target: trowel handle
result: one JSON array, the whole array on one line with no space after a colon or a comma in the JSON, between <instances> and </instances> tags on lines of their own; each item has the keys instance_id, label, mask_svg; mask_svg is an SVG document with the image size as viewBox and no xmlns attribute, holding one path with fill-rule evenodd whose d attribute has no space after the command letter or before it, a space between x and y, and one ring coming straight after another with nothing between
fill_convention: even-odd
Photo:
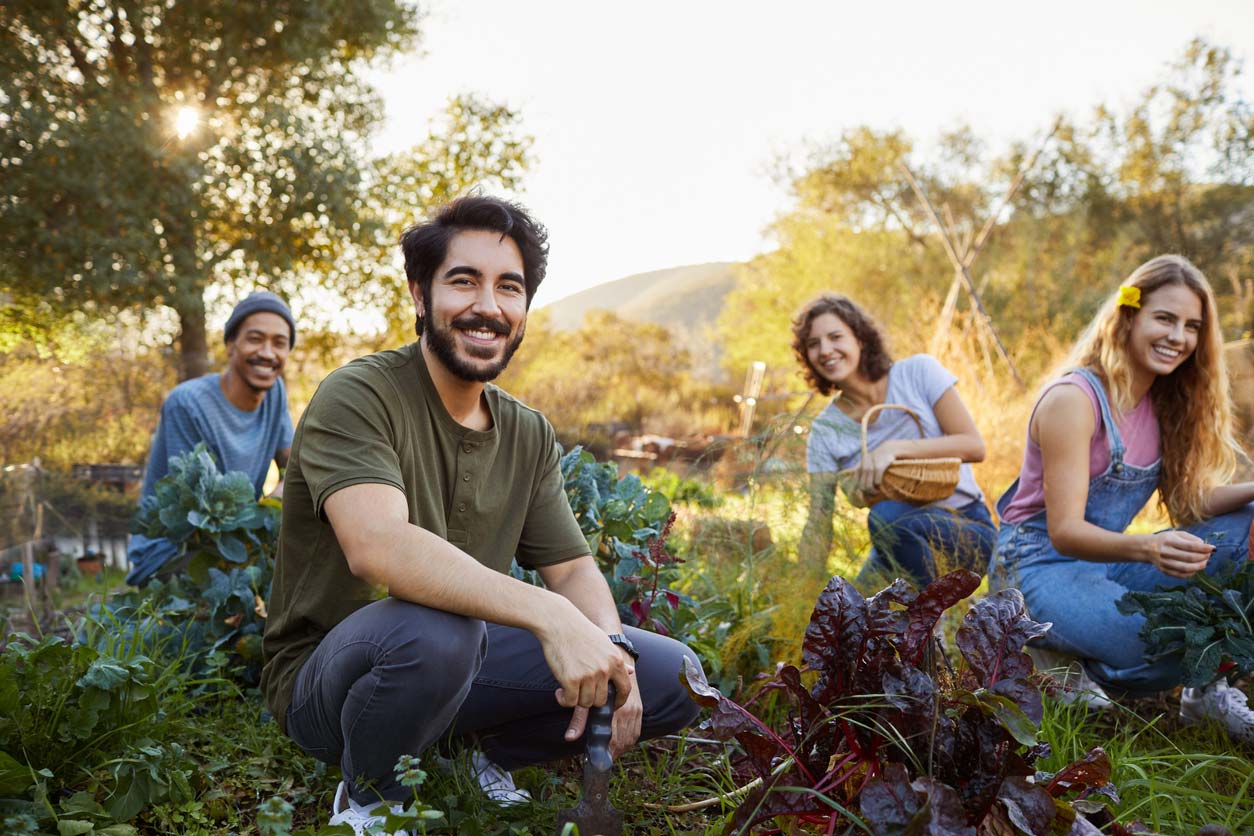
<instances>
[{"instance_id":1,"label":"trowel handle","mask_svg":"<svg viewBox=\"0 0 1254 836\"><path fill-rule=\"evenodd\" d=\"M610 751L614 705L616 695L614 687L612 683L608 687L607 701L604 705L590 708L585 733L586 750L588 762L593 768L599 771L607 772L612 768L613 760Z\"/></svg>"}]
</instances>

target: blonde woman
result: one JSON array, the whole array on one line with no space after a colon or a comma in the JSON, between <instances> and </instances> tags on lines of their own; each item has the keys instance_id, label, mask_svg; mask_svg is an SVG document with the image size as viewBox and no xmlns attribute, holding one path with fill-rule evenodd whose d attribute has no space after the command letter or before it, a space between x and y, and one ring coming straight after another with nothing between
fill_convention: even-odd
<instances>
[{"instance_id":1,"label":"blonde woman","mask_svg":"<svg viewBox=\"0 0 1254 836\"><path fill-rule=\"evenodd\" d=\"M1054 623L1040 643L1043 648L1078 660L1089 677L1107 690L1138 695L1170 689L1180 683L1179 659L1148 659L1138 635L1144 617L1119 613L1115 604L1126 592L1182 584L1198 571L1213 573L1246 557L1254 494L1254 483L1225 485L1234 472L1238 449L1231 432L1231 413L1215 299L1205 276L1185 258L1166 254L1139 267L1102 308L1069 359L1070 372L1046 387L1032 412L1021 475L997 503L1002 524L990 573L992 587L1019 586L1034 619ZM1235 739L1254 740L1254 717L1243 694L1217 675L1216 683L1203 689L1185 689L1180 710L1186 722L1208 717L1220 720ZM1175 527L1152 534L1129 534L1124 531L1156 489Z\"/></svg>"},{"instance_id":2,"label":"blonde woman","mask_svg":"<svg viewBox=\"0 0 1254 836\"><path fill-rule=\"evenodd\" d=\"M937 552L946 553L945 568L969 568L983 575L992 550L996 531L969 463L984 459L984 440L955 388L957 378L930 355L918 354L894 362L879 327L861 307L843 295L823 294L805 305L793 321L793 348L807 381L822 394L835 396L813 423L806 452L811 489L809 514L799 549L803 565L824 573L831 544L835 493L838 483L855 504L865 505L864 497L878 487L888 466L898 458L961 457L960 479L953 496L921 507L890 500L877 501L870 509L867 522L873 549L859 576L859 585L872 585L900 574L921 588L938 576ZM908 406L919 416L924 438L905 411L882 411L873 416L867 434L869 456L861 456L860 420L870 407L886 403Z\"/></svg>"}]
</instances>

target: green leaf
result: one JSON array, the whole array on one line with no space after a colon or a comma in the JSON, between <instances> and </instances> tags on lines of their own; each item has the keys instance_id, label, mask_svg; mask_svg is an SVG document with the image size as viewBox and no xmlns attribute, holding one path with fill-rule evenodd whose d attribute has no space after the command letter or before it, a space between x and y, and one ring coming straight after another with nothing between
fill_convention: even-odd
<instances>
[{"instance_id":1,"label":"green leaf","mask_svg":"<svg viewBox=\"0 0 1254 836\"><path fill-rule=\"evenodd\" d=\"M0 797L14 797L22 795L27 789L35 783L31 768L27 764L20 762L8 753L0 750Z\"/></svg>"},{"instance_id":2,"label":"green leaf","mask_svg":"<svg viewBox=\"0 0 1254 836\"><path fill-rule=\"evenodd\" d=\"M238 539L233 536L226 535L217 538L216 542L223 556L228 560L234 563L244 563L247 559L247 551L243 544Z\"/></svg>"},{"instance_id":3,"label":"green leaf","mask_svg":"<svg viewBox=\"0 0 1254 836\"><path fill-rule=\"evenodd\" d=\"M994 717L1003 728L1018 742L1026 746L1034 746L1037 742L1036 732L1037 727L1016 702L1008 697L991 693L982 688L974 692L964 691L956 692L956 701L976 708L981 711Z\"/></svg>"},{"instance_id":4,"label":"green leaf","mask_svg":"<svg viewBox=\"0 0 1254 836\"><path fill-rule=\"evenodd\" d=\"M90 833L94 830L94 826L92 822L69 819L59 819L57 822L59 836L82 836Z\"/></svg>"},{"instance_id":5,"label":"green leaf","mask_svg":"<svg viewBox=\"0 0 1254 836\"><path fill-rule=\"evenodd\" d=\"M76 683L81 687L94 687L106 691L111 691L130 679L130 671L123 665L109 658L99 658L92 662L86 673Z\"/></svg>"}]
</instances>

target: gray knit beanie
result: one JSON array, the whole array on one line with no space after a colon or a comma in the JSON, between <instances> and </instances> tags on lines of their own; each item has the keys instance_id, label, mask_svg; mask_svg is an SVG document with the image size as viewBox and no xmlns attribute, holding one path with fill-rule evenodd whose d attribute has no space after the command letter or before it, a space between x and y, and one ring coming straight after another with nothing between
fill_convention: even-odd
<instances>
[{"instance_id":1,"label":"gray knit beanie","mask_svg":"<svg viewBox=\"0 0 1254 836\"><path fill-rule=\"evenodd\" d=\"M296 341L296 329L292 315L288 306L281 298L269 291L254 291L237 304L224 327L224 341L231 342L238 328L247 317L257 312L269 312L279 315L288 323L290 330L290 346L294 346Z\"/></svg>"}]
</instances>

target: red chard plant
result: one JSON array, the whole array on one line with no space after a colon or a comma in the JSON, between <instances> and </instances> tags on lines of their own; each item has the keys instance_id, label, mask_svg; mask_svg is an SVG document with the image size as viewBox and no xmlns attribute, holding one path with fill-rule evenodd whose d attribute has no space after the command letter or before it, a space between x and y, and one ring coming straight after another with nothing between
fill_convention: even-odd
<instances>
[{"instance_id":1,"label":"red chard plant","mask_svg":"<svg viewBox=\"0 0 1254 836\"><path fill-rule=\"evenodd\" d=\"M1098 833L1095 822L1125 833L1110 817L1107 806L1117 802L1105 753L1098 749L1055 775L1037 772L1034 762L1049 751L1035 736L1043 715L1042 697L1023 644L1050 629L1026 616L1022 594L1012 589L992 594L972 605L957 632L956 643L963 661L956 671L948 667L934 634L943 612L974 593L981 579L969 571L946 574L919 592L900 579L867 600L844 578L834 577L819 598L803 641L803 670L785 665L764 688L782 693L789 709L781 728L772 728L705 682L693 666L683 676L694 699L712 711L708 724L714 737L737 740L744 752L740 767L756 780L728 822L725 833L778 832L981 835Z\"/></svg>"}]
</instances>

